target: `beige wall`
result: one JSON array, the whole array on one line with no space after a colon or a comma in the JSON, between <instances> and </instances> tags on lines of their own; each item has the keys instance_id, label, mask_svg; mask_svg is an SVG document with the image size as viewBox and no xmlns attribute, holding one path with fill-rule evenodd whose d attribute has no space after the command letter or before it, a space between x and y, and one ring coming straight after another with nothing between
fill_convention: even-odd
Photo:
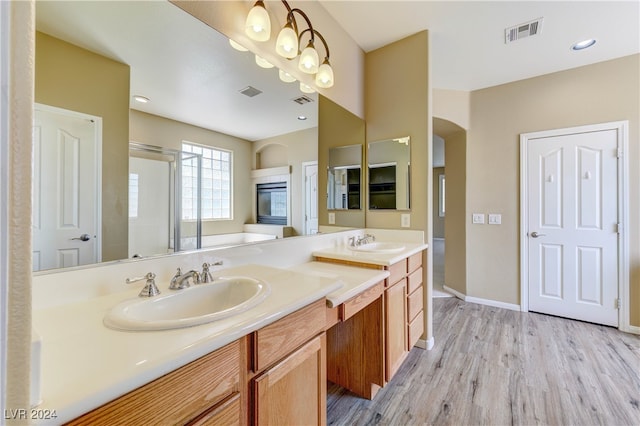
<instances>
[{"instance_id":1,"label":"beige wall","mask_svg":"<svg viewBox=\"0 0 640 426\"><path fill-rule=\"evenodd\" d=\"M423 31L368 53L365 59L365 100L366 140L370 142L404 136L411 136L411 211L374 211L366 210L366 227L371 228L401 229L401 214L410 214L411 229L424 230L426 242L430 245L432 236L432 130L430 73L429 62L429 31ZM425 291L425 333L422 338L429 339L433 338L431 301L432 283L431 262L432 256L430 251L425 251L423 258L424 271L423 280Z\"/></svg>"},{"instance_id":2,"label":"beige wall","mask_svg":"<svg viewBox=\"0 0 640 426\"><path fill-rule=\"evenodd\" d=\"M411 179L411 229L427 230L427 202L430 206L431 170L431 147L429 146L431 138L431 121L428 115L427 101L429 92L428 83L428 40L427 31L419 33L366 54L365 78L366 108L366 143L404 136L411 137ZM400 215L408 212L394 211L373 211L367 211L366 218L367 227L392 229L400 227ZM411 66L399 67L410 60ZM394 76L393 83L389 80L389 76Z\"/></svg>"},{"instance_id":3,"label":"beige wall","mask_svg":"<svg viewBox=\"0 0 640 426\"><path fill-rule=\"evenodd\" d=\"M502 226L469 225L467 237L468 274L468 295L515 304L520 303L519 245L519 135L523 133L629 119L629 163L630 249L631 293L628 297L631 304L631 325L640 326L640 184L640 169L637 162L640 157L639 125L640 109L640 54L471 92L471 120L467 148L467 218L473 212L502 213ZM500 158L500 167L492 167L496 158Z\"/></svg>"},{"instance_id":4,"label":"beige wall","mask_svg":"<svg viewBox=\"0 0 640 426\"><path fill-rule=\"evenodd\" d=\"M466 272L467 268L466 241L467 224L466 213L467 158L466 160L467 134L463 129L451 134L447 135L445 139L445 147L446 169L447 173L446 182L445 258L445 285L463 294L467 294L467 277Z\"/></svg>"},{"instance_id":5,"label":"beige wall","mask_svg":"<svg viewBox=\"0 0 640 426\"><path fill-rule=\"evenodd\" d=\"M365 145L365 121L323 96L319 96L318 156L318 191L319 197L318 204L319 226L328 225L327 192L327 177L329 148L351 145ZM335 225L347 227L365 227L365 210L332 210L335 215ZM365 206L363 201L360 206Z\"/></svg>"},{"instance_id":6,"label":"beige wall","mask_svg":"<svg viewBox=\"0 0 640 426\"><path fill-rule=\"evenodd\" d=\"M439 201L440 195L439 180L439 176L445 174L445 168L443 167L433 168L433 183L432 187L433 193L433 207L432 211L433 221L433 238L445 238L445 217L439 217Z\"/></svg>"},{"instance_id":7,"label":"beige wall","mask_svg":"<svg viewBox=\"0 0 640 426\"><path fill-rule=\"evenodd\" d=\"M470 92L454 90L433 89L433 116L452 122L464 129L469 129L470 119Z\"/></svg>"},{"instance_id":8,"label":"beige wall","mask_svg":"<svg viewBox=\"0 0 640 426\"><path fill-rule=\"evenodd\" d=\"M130 110L130 141L180 150L183 140L194 143L233 151L233 220L203 221L202 226L203 235L209 235L238 232L242 232L243 224L250 222L251 217L252 195L249 173L251 166L251 143L245 140L199 127L134 110Z\"/></svg>"},{"instance_id":9,"label":"beige wall","mask_svg":"<svg viewBox=\"0 0 640 426\"><path fill-rule=\"evenodd\" d=\"M102 260L106 261L126 258L128 254L128 151L129 113L129 66L109 59L37 31L36 38L35 82L35 102L102 117L103 122L102 158Z\"/></svg>"},{"instance_id":10,"label":"beige wall","mask_svg":"<svg viewBox=\"0 0 640 426\"><path fill-rule=\"evenodd\" d=\"M303 215L304 209L303 186L303 172L302 163L307 162L318 161L318 128L312 128L251 143L255 169L257 163L256 156L260 153L260 164L261 168L275 167L285 165L291 165L291 225L294 229L294 235L302 235L304 231ZM323 192L319 189L319 195Z\"/></svg>"}]
</instances>

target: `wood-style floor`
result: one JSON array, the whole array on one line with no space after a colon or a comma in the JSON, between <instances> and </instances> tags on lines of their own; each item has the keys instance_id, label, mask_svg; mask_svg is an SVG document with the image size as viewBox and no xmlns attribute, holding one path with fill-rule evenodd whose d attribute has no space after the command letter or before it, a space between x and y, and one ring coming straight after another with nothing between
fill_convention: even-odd
<instances>
[{"instance_id":1,"label":"wood-style floor","mask_svg":"<svg viewBox=\"0 0 640 426\"><path fill-rule=\"evenodd\" d=\"M464 302L456 298L443 298L433 300L434 313L435 347L430 351L414 348L393 380L379 392L373 401L364 400L335 385L328 385L328 424L343 425L412 425L416 424L453 425L640 425L640 337L620 332L612 328L532 313L523 313Z\"/></svg>"}]
</instances>

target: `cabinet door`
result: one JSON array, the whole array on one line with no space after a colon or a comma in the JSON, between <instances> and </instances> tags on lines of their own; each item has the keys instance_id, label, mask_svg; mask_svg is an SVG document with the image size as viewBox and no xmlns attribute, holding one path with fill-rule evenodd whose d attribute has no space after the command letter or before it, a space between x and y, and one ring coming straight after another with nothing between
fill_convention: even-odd
<instances>
[{"instance_id":1,"label":"cabinet door","mask_svg":"<svg viewBox=\"0 0 640 426\"><path fill-rule=\"evenodd\" d=\"M326 335L323 333L318 336L253 380L254 404L254 420L257 425L317 425L326 424Z\"/></svg>"},{"instance_id":2,"label":"cabinet door","mask_svg":"<svg viewBox=\"0 0 640 426\"><path fill-rule=\"evenodd\" d=\"M408 353L407 348L406 305L406 279L402 279L385 291L385 313L386 319L385 326L386 348L386 381L389 382L404 360Z\"/></svg>"}]
</instances>

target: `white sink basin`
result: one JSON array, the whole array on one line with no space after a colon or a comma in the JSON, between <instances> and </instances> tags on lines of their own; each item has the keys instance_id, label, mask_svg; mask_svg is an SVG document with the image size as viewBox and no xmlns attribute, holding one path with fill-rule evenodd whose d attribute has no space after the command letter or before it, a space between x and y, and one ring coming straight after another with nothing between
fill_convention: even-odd
<instances>
[{"instance_id":1,"label":"white sink basin","mask_svg":"<svg viewBox=\"0 0 640 426\"><path fill-rule=\"evenodd\" d=\"M142 331L147 330L163 330L181 328L199 325L229 317L245 311L261 303L270 294L271 288L266 282L249 277L239 276L217 277L214 282L205 284L198 284L182 290L166 290L159 296L148 298L139 298L125 301L112 308L105 316L104 323L108 327L120 330Z\"/></svg>"},{"instance_id":2,"label":"white sink basin","mask_svg":"<svg viewBox=\"0 0 640 426\"><path fill-rule=\"evenodd\" d=\"M400 243L386 242L374 242L372 243L364 244L359 246L353 247L349 247L354 251L376 253L396 253L400 252L405 249L405 246Z\"/></svg>"}]
</instances>

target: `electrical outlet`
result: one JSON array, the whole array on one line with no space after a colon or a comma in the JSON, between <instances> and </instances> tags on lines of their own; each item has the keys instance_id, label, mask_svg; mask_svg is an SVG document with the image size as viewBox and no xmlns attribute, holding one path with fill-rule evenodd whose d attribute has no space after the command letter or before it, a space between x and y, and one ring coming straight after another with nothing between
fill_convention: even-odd
<instances>
[{"instance_id":1,"label":"electrical outlet","mask_svg":"<svg viewBox=\"0 0 640 426\"><path fill-rule=\"evenodd\" d=\"M473 213L472 216L472 223L475 224L484 224L485 222L485 215L483 214Z\"/></svg>"},{"instance_id":2,"label":"electrical outlet","mask_svg":"<svg viewBox=\"0 0 640 426\"><path fill-rule=\"evenodd\" d=\"M489 214L488 217L488 222L489 224L500 225L501 223L501 214Z\"/></svg>"},{"instance_id":3,"label":"electrical outlet","mask_svg":"<svg viewBox=\"0 0 640 426\"><path fill-rule=\"evenodd\" d=\"M401 214L401 227L406 227L404 228L410 227L410 214Z\"/></svg>"},{"instance_id":4,"label":"electrical outlet","mask_svg":"<svg viewBox=\"0 0 640 426\"><path fill-rule=\"evenodd\" d=\"M329 213L328 214L328 222L330 225L334 225L335 223L335 213L331 212Z\"/></svg>"}]
</instances>

